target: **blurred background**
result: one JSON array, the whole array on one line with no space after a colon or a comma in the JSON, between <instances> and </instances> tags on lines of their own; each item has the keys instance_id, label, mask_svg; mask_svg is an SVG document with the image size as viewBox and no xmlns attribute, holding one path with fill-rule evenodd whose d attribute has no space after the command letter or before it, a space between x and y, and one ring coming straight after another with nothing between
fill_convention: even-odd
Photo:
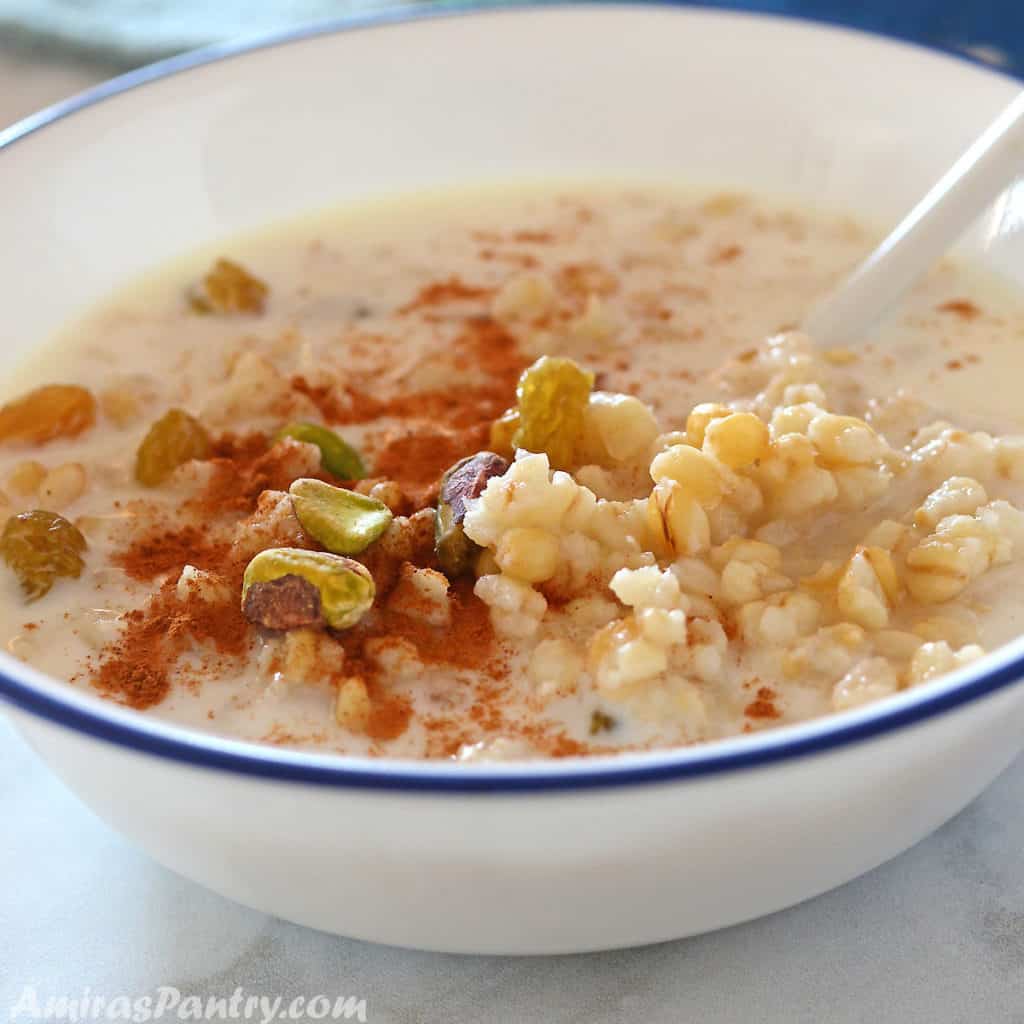
<instances>
[{"instance_id":1,"label":"blurred background","mask_svg":"<svg viewBox=\"0 0 1024 1024\"><path fill-rule=\"evenodd\" d=\"M448 9L480 5L465 0L291 0L0 0L0 127L37 108L115 74L191 48L286 29L311 21L363 15L377 10L414 7ZM858 27L957 52L1024 78L1024 0L711 0L704 0L702 6L795 15Z\"/></svg>"}]
</instances>

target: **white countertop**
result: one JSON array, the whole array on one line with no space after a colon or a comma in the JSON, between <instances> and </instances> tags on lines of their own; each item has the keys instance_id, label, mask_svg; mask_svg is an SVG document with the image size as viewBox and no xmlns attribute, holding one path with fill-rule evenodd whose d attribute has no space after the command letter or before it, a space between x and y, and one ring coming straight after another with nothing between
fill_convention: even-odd
<instances>
[{"instance_id":1,"label":"white countertop","mask_svg":"<svg viewBox=\"0 0 1024 1024\"><path fill-rule=\"evenodd\" d=\"M393 950L313 932L231 904L158 867L95 819L49 773L0 717L0 1016L7 1021L29 985L41 999L97 994L138 998L172 985L184 996L231 996L238 986L255 996L354 996L366 1000L366 1019L374 1024L509 1024L656 1022L660 1024L850 1024L870 1021L879 1024L1022 1024L1024 1016L1024 760L1019 761L965 812L919 846L860 880L792 910L707 936L637 950L572 957L514 959L444 956ZM0 126L104 77L104 69L18 59L0 52Z\"/></svg>"}]
</instances>

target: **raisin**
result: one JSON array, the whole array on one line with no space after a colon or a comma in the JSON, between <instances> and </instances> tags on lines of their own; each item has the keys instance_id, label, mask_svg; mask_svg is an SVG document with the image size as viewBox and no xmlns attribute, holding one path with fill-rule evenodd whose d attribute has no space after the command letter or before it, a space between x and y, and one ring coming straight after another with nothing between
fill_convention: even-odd
<instances>
[{"instance_id":1,"label":"raisin","mask_svg":"<svg viewBox=\"0 0 1024 1024\"><path fill-rule=\"evenodd\" d=\"M582 439L584 418L594 380L593 374L584 370L569 358L543 356L523 372L517 388L519 423L512 440L512 447L547 454L553 469L567 469L571 467L576 449Z\"/></svg>"},{"instance_id":2,"label":"raisin","mask_svg":"<svg viewBox=\"0 0 1024 1024\"><path fill-rule=\"evenodd\" d=\"M189 294L189 303L194 311L200 313L263 313L269 289L266 284L235 262L223 258L217 260L213 267Z\"/></svg>"},{"instance_id":3,"label":"raisin","mask_svg":"<svg viewBox=\"0 0 1024 1024\"><path fill-rule=\"evenodd\" d=\"M192 416L180 409L171 409L152 425L137 451L135 471L136 479L145 486L152 487L158 485L168 478L177 467L191 460L208 458L211 448L210 438L205 428Z\"/></svg>"},{"instance_id":4,"label":"raisin","mask_svg":"<svg viewBox=\"0 0 1024 1024\"><path fill-rule=\"evenodd\" d=\"M519 414L517 409L513 408L505 411L497 420L493 421L490 428L489 443L492 450L502 456L511 459L514 455L513 440L519 428L520 422Z\"/></svg>"},{"instance_id":5,"label":"raisin","mask_svg":"<svg viewBox=\"0 0 1024 1024\"><path fill-rule=\"evenodd\" d=\"M84 566L82 555L87 546L84 536L75 526L58 514L42 510L22 512L8 520L0 538L0 553L6 563L14 572L28 601L34 601L45 595L58 577L78 578Z\"/></svg>"},{"instance_id":6,"label":"raisin","mask_svg":"<svg viewBox=\"0 0 1024 1024\"><path fill-rule=\"evenodd\" d=\"M71 438L77 436L94 425L96 418L96 402L90 391L82 387L71 385L48 385L32 391L0 408L0 441L15 441L41 445L60 438Z\"/></svg>"}]
</instances>

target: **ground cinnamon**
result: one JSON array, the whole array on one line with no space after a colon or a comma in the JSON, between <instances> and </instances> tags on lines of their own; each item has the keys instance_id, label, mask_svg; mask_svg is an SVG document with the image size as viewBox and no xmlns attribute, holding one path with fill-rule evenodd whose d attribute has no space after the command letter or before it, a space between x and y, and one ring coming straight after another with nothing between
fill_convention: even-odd
<instances>
[{"instance_id":1,"label":"ground cinnamon","mask_svg":"<svg viewBox=\"0 0 1024 1024\"><path fill-rule=\"evenodd\" d=\"M189 525L176 529L156 529L141 536L126 548L114 554L112 563L122 569L134 580L148 581L171 572L179 573L186 562L203 566L221 562L226 555L227 543L210 541L209 532L197 526Z\"/></svg>"},{"instance_id":2,"label":"ground cinnamon","mask_svg":"<svg viewBox=\"0 0 1024 1024\"><path fill-rule=\"evenodd\" d=\"M975 303L965 299L955 299L942 303L937 307L938 311L950 313L966 320L972 320L978 317L982 311Z\"/></svg>"},{"instance_id":3,"label":"ground cinnamon","mask_svg":"<svg viewBox=\"0 0 1024 1024\"><path fill-rule=\"evenodd\" d=\"M489 423L457 431L440 429L426 425L392 436L374 456L374 470L377 475L397 482L415 510L436 504L439 481L443 474L458 461L487 447L489 436Z\"/></svg>"},{"instance_id":4,"label":"ground cinnamon","mask_svg":"<svg viewBox=\"0 0 1024 1024\"><path fill-rule=\"evenodd\" d=\"M165 592L160 592L150 600L145 608L127 613L121 637L105 651L98 671L93 678L94 685L104 694L130 707L142 710L160 703L170 691L169 650L173 610Z\"/></svg>"},{"instance_id":5,"label":"ground cinnamon","mask_svg":"<svg viewBox=\"0 0 1024 1024\"><path fill-rule=\"evenodd\" d=\"M240 659L248 650L251 632L241 613L238 600L244 563L232 556L229 543L208 539L202 530L192 526L176 530L158 530L140 537L112 558L134 579L147 580L164 577L162 584L143 606L126 614L120 636L104 650L93 682L102 691L129 706L143 710L162 701L169 693L174 666L188 649L208 650L221 658ZM185 565L194 565L216 578L218 585L211 598L201 596L194 586L187 588L184 600L178 594L177 581ZM225 667L220 660L204 666L212 672Z\"/></svg>"},{"instance_id":6,"label":"ground cinnamon","mask_svg":"<svg viewBox=\"0 0 1024 1024\"><path fill-rule=\"evenodd\" d=\"M242 615L239 598L245 559L234 553L231 542L236 526L252 513L263 490L286 490L295 472L295 456L260 433L215 438L205 483L181 508L179 521L155 524L115 555L113 561L133 579L158 586L143 607L127 614L120 637L104 650L92 676L98 689L134 708L148 708L162 701L190 665L200 679L219 676L243 663L259 633ZM438 356L454 369L451 388L386 394L378 377L353 378L332 389L298 376L291 380L292 391L311 400L329 424L382 424L370 456L373 475L393 480L419 503L432 503L438 479L455 461L486 447L491 422L515 401L516 382L529 360L520 352L514 337L488 315L466 315L452 340ZM399 693L366 652L366 641L381 640L414 646L419 663L432 668L447 667L472 681L467 695L469 714L424 716L428 753L454 753L460 743L495 734L519 736L555 757L584 752L585 748L548 724L523 724L507 711L515 692L507 685L508 664L503 648L494 635L488 610L473 593L474 579L455 580L451 589L451 626L437 627L388 605L384 586L375 608L360 626L337 635L339 658L324 666L324 679L336 681L340 673L363 676L374 707L366 731L371 740L384 743L404 733L414 712L408 694ZM424 287L403 309L407 312L454 302L486 300L492 291L451 278ZM212 591L190 588L182 599L177 584L184 565L194 565L218 583ZM581 278L595 274L588 266L575 271Z\"/></svg>"},{"instance_id":7,"label":"ground cinnamon","mask_svg":"<svg viewBox=\"0 0 1024 1024\"><path fill-rule=\"evenodd\" d=\"M210 471L208 482L198 497L186 503L186 511L197 515L204 523L219 515L232 514L239 518L251 513L260 494L267 490L286 491L295 478L294 457L286 444L270 445L270 440L261 435L251 435L233 446L230 440L222 438L215 448L215 456L207 461ZM339 484L347 483L322 470L314 470L311 475L330 483Z\"/></svg>"},{"instance_id":8,"label":"ground cinnamon","mask_svg":"<svg viewBox=\"0 0 1024 1024\"><path fill-rule=\"evenodd\" d=\"M405 314L428 307L447 303L488 297L494 293L492 288L467 285L457 275L444 280L431 283L423 287L411 301L399 308L398 313Z\"/></svg>"},{"instance_id":9,"label":"ground cinnamon","mask_svg":"<svg viewBox=\"0 0 1024 1024\"><path fill-rule=\"evenodd\" d=\"M774 719L780 717L781 713L776 706L774 702L776 694L772 688L763 685L756 691L756 699L745 708L744 713L747 717L758 719Z\"/></svg>"},{"instance_id":10,"label":"ground cinnamon","mask_svg":"<svg viewBox=\"0 0 1024 1024\"><path fill-rule=\"evenodd\" d=\"M514 402L517 381L530 360L520 352L516 339L490 316L469 316L443 356L452 367L459 381L447 389L407 390L386 397L379 394L379 382L359 379L342 387L344 399L322 387L314 387L302 377L292 378L292 389L314 401L326 420L333 425L387 423L386 427L369 459L372 475L396 481L409 498L414 509L433 503L436 485L444 471L461 458L486 448L491 423ZM448 281L438 292L428 291L436 303L438 295L450 295L455 287ZM234 489L226 477L227 490Z\"/></svg>"}]
</instances>

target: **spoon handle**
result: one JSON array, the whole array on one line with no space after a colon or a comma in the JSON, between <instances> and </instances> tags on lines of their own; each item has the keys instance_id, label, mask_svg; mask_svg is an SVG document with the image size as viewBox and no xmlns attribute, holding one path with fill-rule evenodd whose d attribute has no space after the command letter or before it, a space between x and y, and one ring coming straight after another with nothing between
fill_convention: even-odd
<instances>
[{"instance_id":1,"label":"spoon handle","mask_svg":"<svg viewBox=\"0 0 1024 1024\"><path fill-rule=\"evenodd\" d=\"M1024 90L994 120L879 245L834 292L816 305L805 319L803 327L820 347L828 348L856 343L882 317L1016 177L1024 172Z\"/></svg>"}]
</instances>

